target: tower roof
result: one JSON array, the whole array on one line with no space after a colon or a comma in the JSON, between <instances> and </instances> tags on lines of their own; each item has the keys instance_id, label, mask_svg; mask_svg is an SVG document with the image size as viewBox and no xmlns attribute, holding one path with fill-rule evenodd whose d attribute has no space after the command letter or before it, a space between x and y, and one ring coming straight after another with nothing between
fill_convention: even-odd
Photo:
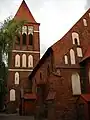
<instances>
[{"instance_id":1,"label":"tower roof","mask_svg":"<svg viewBox=\"0 0 90 120\"><path fill-rule=\"evenodd\" d=\"M36 22L32 14L27 5L25 1L23 0L14 18L14 19L21 20L26 20L27 22L36 23Z\"/></svg>"}]
</instances>

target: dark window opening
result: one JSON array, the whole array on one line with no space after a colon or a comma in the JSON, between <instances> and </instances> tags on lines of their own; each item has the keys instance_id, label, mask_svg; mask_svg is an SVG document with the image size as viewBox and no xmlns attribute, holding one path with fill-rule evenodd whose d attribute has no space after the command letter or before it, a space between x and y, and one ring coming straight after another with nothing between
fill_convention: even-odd
<instances>
[{"instance_id":1,"label":"dark window opening","mask_svg":"<svg viewBox=\"0 0 90 120\"><path fill-rule=\"evenodd\" d=\"M42 73L40 73L40 78L42 81Z\"/></svg>"},{"instance_id":2,"label":"dark window opening","mask_svg":"<svg viewBox=\"0 0 90 120\"><path fill-rule=\"evenodd\" d=\"M22 36L23 45L26 45L26 35L25 32Z\"/></svg>"},{"instance_id":3,"label":"dark window opening","mask_svg":"<svg viewBox=\"0 0 90 120\"><path fill-rule=\"evenodd\" d=\"M33 35L31 34L29 34L29 45L33 45Z\"/></svg>"},{"instance_id":4,"label":"dark window opening","mask_svg":"<svg viewBox=\"0 0 90 120\"><path fill-rule=\"evenodd\" d=\"M74 40L76 45L78 45L78 42L76 37Z\"/></svg>"}]
</instances>

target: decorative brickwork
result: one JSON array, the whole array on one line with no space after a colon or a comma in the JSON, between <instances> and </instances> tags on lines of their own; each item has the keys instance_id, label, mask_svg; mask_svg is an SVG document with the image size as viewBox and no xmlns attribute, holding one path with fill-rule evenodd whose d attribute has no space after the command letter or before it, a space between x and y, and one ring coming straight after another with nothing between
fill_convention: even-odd
<instances>
[{"instance_id":1,"label":"decorative brickwork","mask_svg":"<svg viewBox=\"0 0 90 120\"><path fill-rule=\"evenodd\" d=\"M8 90L8 112L10 109L10 112L15 111L19 108L20 103L21 99L20 101L21 90L23 89L23 95L28 92L31 92L30 88L30 83L28 79L28 76L33 69L36 65L40 58L40 49L39 36L39 32L33 32L35 31L39 31L39 26L40 24L36 22L29 9L24 0L23 0L20 7L19 8L14 18L14 19L18 21L19 20L26 20L27 23L23 26L20 32L20 36L18 40L20 41L15 43L13 47L12 53L10 61L9 71L7 84ZM13 103L10 101L11 97L9 96L13 94L10 94L10 90L14 89L15 91L15 95L13 98L12 96L13 100L15 96L15 102L14 100ZM30 37L29 39L29 34L32 34L32 38ZM32 40L32 44L29 43L31 42L28 42ZM27 104L26 102L25 105ZM16 110L11 110L14 109Z\"/></svg>"},{"instance_id":2,"label":"decorative brickwork","mask_svg":"<svg viewBox=\"0 0 90 120\"><path fill-rule=\"evenodd\" d=\"M62 38L49 48L38 63L29 77L30 81L31 79L33 84L32 87L32 92L37 94L38 96L37 102L39 107L40 108L44 108L42 109L48 112L46 112L47 114L48 120L75 120L80 119L78 110L80 106L78 108L79 99L82 93L90 93L90 85L89 80L88 73L90 66L90 48L87 52L87 50L90 45L90 39L89 41L90 35L90 16L89 18L90 8L80 19ZM87 120L89 120L87 116L84 118ZM87 109L88 113L90 112L86 107L85 110ZM42 80L41 78L40 76L42 76ZM84 21L82 20L85 19ZM82 116L81 119L83 118Z\"/></svg>"}]
</instances>

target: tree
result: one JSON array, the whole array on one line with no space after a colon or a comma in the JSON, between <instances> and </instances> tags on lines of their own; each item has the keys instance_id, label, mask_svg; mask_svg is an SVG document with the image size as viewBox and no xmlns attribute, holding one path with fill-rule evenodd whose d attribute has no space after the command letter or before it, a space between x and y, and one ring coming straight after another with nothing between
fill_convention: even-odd
<instances>
[{"instance_id":1,"label":"tree","mask_svg":"<svg viewBox=\"0 0 90 120\"><path fill-rule=\"evenodd\" d=\"M1 105L2 105L1 98L3 99L3 97L5 94L6 93L5 80L6 77L4 76L6 76L8 72L7 70L8 70L6 66L5 68L5 63L3 63L6 61L8 65L9 65L9 59L11 55L12 47L13 49L13 44L15 43L16 37L17 35L18 37L21 30L21 26L26 23L24 22L26 21L16 21L13 19L11 19L10 17L5 20L4 21L4 22L0 24L0 100ZM4 62L3 60L3 55L4 56ZM8 54L8 58L6 57ZM6 58L8 59L5 60L5 57ZM2 106L1 106L1 108L4 107Z\"/></svg>"},{"instance_id":2,"label":"tree","mask_svg":"<svg viewBox=\"0 0 90 120\"><path fill-rule=\"evenodd\" d=\"M1 57L0 61L2 61L2 55L5 53L6 54L12 50L13 45L15 42L16 36L20 36L19 35L21 28L21 26L26 22L24 21L15 21L13 18L12 21L10 17L8 18L5 20L4 19L4 23L1 23L0 30L0 59Z\"/></svg>"}]
</instances>

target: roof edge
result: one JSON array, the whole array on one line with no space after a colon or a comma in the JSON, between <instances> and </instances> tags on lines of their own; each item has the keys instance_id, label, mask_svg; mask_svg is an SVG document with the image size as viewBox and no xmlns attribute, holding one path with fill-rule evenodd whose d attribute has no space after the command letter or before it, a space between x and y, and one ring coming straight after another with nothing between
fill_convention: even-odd
<instances>
[{"instance_id":1,"label":"roof edge","mask_svg":"<svg viewBox=\"0 0 90 120\"><path fill-rule=\"evenodd\" d=\"M29 79L31 79L35 74L38 69L39 67L40 69L40 64L43 64L45 60L52 52L52 48L50 47L49 47L43 56L39 61L29 76Z\"/></svg>"}]
</instances>

